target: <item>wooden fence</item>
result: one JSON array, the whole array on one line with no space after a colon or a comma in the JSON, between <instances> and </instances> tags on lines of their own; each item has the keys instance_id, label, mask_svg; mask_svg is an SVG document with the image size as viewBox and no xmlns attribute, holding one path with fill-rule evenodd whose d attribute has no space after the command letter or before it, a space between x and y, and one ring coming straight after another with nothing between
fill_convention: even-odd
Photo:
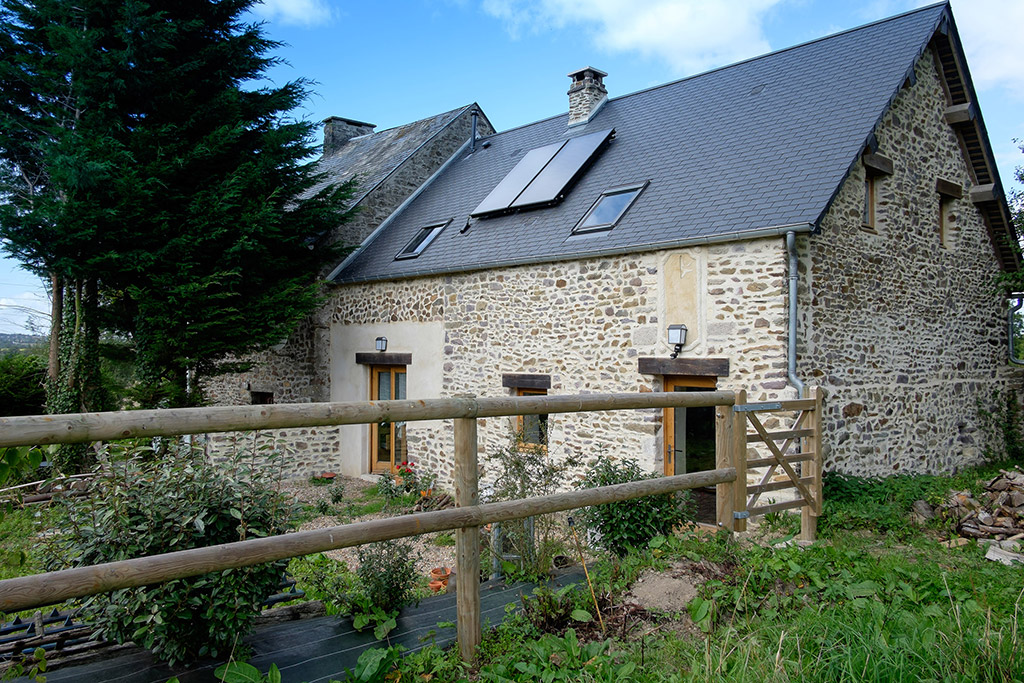
<instances>
[{"instance_id":1,"label":"wooden fence","mask_svg":"<svg viewBox=\"0 0 1024 683\"><path fill-rule=\"evenodd\" d=\"M445 419L454 419L455 508L287 534L0 581L0 612L23 610L90 595L363 544L450 529L456 530L457 570L457 628L460 653L468 662L480 641L479 580L479 529L482 525L679 490L717 485L718 525L742 531L749 515L783 508L776 504L748 509L746 470L763 462L747 459L748 441L760 439L771 451L771 461L789 476L789 482L764 482L751 490L758 494L794 486L800 493L799 505L805 507L804 537L813 538L814 528L806 523L820 512L820 468L807 470L807 463L819 463L821 447L806 447L819 439L820 397L766 404L746 404L745 392L690 392L444 399L199 408L0 418L0 447L81 442L245 430ZM477 419L486 417L634 409L702 407L716 406L717 469L499 503L479 504ZM791 430L767 433L755 413L776 410L799 410L801 415ZM805 448L795 455L786 454L798 437ZM805 468L798 477L790 463L800 461ZM755 434L747 437L747 421L755 427ZM787 439L781 448L773 442Z\"/></svg>"}]
</instances>

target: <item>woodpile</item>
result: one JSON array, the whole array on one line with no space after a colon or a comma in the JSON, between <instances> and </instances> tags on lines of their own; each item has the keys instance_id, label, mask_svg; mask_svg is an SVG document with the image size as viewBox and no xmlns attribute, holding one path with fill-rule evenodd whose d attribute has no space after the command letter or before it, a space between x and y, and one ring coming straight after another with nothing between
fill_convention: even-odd
<instances>
[{"instance_id":1,"label":"woodpile","mask_svg":"<svg viewBox=\"0 0 1024 683\"><path fill-rule=\"evenodd\" d=\"M945 518L955 520L957 530L962 536L981 539L991 539L999 541L1024 538L1024 471L1018 470L1000 470L1000 474L987 483L980 500L973 497L969 491L952 492L946 503L938 507L937 512Z\"/></svg>"},{"instance_id":2,"label":"woodpile","mask_svg":"<svg viewBox=\"0 0 1024 683\"><path fill-rule=\"evenodd\" d=\"M89 489L90 481L95 475L91 474L73 475L69 477L60 477L28 483L3 489L0 489L0 501L22 506L33 504L45 504L50 502L55 498L65 496L73 497L86 495Z\"/></svg>"},{"instance_id":3,"label":"woodpile","mask_svg":"<svg viewBox=\"0 0 1024 683\"><path fill-rule=\"evenodd\" d=\"M423 512L447 509L455 507L455 503L451 495L444 493L431 495L423 495L415 505L414 512Z\"/></svg>"},{"instance_id":4,"label":"woodpile","mask_svg":"<svg viewBox=\"0 0 1024 683\"><path fill-rule=\"evenodd\" d=\"M1000 470L1000 474L986 484L984 493L976 499L970 491L952 491L945 503L933 509L924 501L915 502L913 508L914 519L921 523L936 516L953 521L959 537L943 543L948 547L957 547L976 539L979 544L989 545L985 558L1007 564L1024 564L1024 555L1020 552L1024 545L1024 473L1019 467L1012 470Z\"/></svg>"}]
</instances>

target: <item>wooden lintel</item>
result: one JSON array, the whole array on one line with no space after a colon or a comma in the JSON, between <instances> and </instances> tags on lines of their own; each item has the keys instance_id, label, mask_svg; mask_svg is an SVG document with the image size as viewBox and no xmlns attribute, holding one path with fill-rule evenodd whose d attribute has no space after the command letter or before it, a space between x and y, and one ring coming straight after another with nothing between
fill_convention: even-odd
<instances>
[{"instance_id":1,"label":"wooden lintel","mask_svg":"<svg viewBox=\"0 0 1024 683\"><path fill-rule=\"evenodd\" d=\"M889 158L877 152L875 153L867 153L862 156L862 161L867 171L872 174L892 175L894 167L893 161Z\"/></svg>"},{"instance_id":2,"label":"wooden lintel","mask_svg":"<svg viewBox=\"0 0 1024 683\"><path fill-rule=\"evenodd\" d=\"M993 183L988 183L990 184L977 185L970 188L970 198L971 202L976 204L996 201L995 187Z\"/></svg>"},{"instance_id":3,"label":"wooden lintel","mask_svg":"<svg viewBox=\"0 0 1024 683\"><path fill-rule=\"evenodd\" d=\"M656 375L688 375L725 377L729 375L729 358L666 358L640 357L638 361L638 370L641 374Z\"/></svg>"},{"instance_id":4,"label":"wooden lintel","mask_svg":"<svg viewBox=\"0 0 1024 683\"><path fill-rule=\"evenodd\" d=\"M507 373L502 375L502 386L508 388L538 389L542 389L546 390L551 388L551 379L550 375L519 373L521 374Z\"/></svg>"},{"instance_id":5,"label":"wooden lintel","mask_svg":"<svg viewBox=\"0 0 1024 683\"><path fill-rule=\"evenodd\" d=\"M973 103L966 103L947 106L944 116L947 123L952 126L967 124L973 121L975 117L975 112Z\"/></svg>"},{"instance_id":6,"label":"wooden lintel","mask_svg":"<svg viewBox=\"0 0 1024 683\"><path fill-rule=\"evenodd\" d=\"M936 178L936 191L945 198L954 199L961 199L963 195L963 187L958 183L941 178Z\"/></svg>"},{"instance_id":7,"label":"wooden lintel","mask_svg":"<svg viewBox=\"0 0 1024 683\"><path fill-rule=\"evenodd\" d=\"M356 353L356 363L366 365L392 365L396 366L412 364L412 353L385 353L381 352L371 353Z\"/></svg>"}]
</instances>

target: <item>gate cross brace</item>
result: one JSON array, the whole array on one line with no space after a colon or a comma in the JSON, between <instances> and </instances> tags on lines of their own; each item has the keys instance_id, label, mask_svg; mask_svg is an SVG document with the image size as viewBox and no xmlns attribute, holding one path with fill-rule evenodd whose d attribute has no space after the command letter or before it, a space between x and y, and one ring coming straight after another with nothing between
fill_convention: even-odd
<instances>
[{"instance_id":1,"label":"gate cross brace","mask_svg":"<svg viewBox=\"0 0 1024 683\"><path fill-rule=\"evenodd\" d=\"M764 443L765 443L773 455L786 472L807 503L813 508L815 505L814 498L807 487L799 481L799 478L789 463L785 461L784 457L761 423L755 413L751 412L747 416Z\"/></svg>"}]
</instances>

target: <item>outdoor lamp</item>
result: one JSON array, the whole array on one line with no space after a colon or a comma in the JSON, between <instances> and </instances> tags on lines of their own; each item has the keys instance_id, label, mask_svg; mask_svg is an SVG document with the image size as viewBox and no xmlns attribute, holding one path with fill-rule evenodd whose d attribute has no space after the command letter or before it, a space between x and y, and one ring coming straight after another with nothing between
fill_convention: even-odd
<instances>
[{"instance_id":1,"label":"outdoor lamp","mask_svg":"<svg viewBox=\"0 0 1024 683\"><path fill-rule=\"evenodd\" d=\"M686 342L687 332L687 327L683 324L668 325L668 343L675 346L671 358L676 358Z\"/></svg>"},{"instance_id":2,"label":"outdoor lamp","mask_svg":"<svg viewBox=\"0 0 1024 683\"><path fill-rule=\"evenodd\" d=\"M387 345L388 341L386 337L380 336L375 339L375 347L378 352L385 352L387 349Z\"/></svg>"}]
</instances>

